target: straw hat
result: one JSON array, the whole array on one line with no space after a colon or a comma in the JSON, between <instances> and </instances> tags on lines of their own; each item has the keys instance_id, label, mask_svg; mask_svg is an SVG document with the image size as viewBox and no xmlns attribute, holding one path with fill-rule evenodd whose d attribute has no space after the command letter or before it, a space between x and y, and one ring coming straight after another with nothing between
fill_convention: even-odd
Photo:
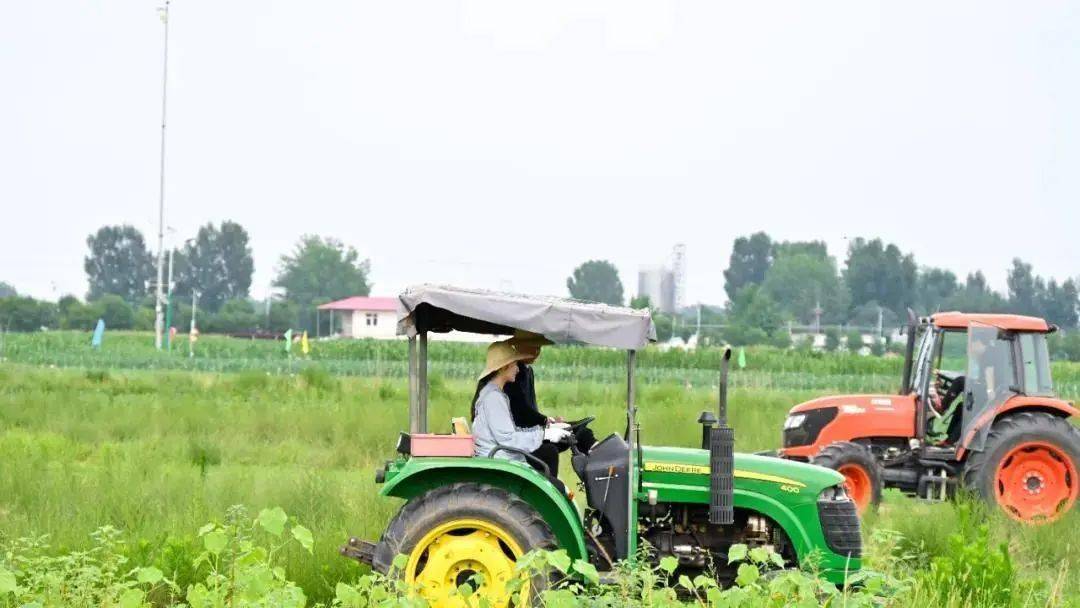
<instances>
[{"instance_id":1,"label":"straw hat","mask_svg":"<svg viewBox=\"0 0 1080 608\"><path fill-rule=\"evenodd\" d=\"M533 356L539 354L540 347L553 344L555 343L540 334L518 329L514 333L512 337L505 341L514 346L520 352Z\"/></svg>"},{"instance_id":2,"label":"straw hat","mask_svg":"<svg viewBox=\"0 0 1080 608\"><path fill-rule=\"evenodd\" d=\"M530 356L517 351L514 346L507 341L493 342L487 350L485 370L480 374L479 379L481 379L509 364L528 358Z\"/></svg>"}]
</instances>

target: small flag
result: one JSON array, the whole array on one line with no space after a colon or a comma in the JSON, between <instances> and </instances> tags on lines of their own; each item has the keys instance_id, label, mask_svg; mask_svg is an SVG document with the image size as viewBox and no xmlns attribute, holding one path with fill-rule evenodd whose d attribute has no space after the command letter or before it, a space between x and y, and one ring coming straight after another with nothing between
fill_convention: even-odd
<instances>
[{"instance_id":1,"label":"small flag","mask_svg":"<svg viewBox=\"0 0 1080 608\"><path fill-rule=\"evenodd\" d=\"M91 346L96 349L100 349L102 345L104 330L105 332L105 323L103 319L99 319L93 334L92 339Z\"/></svg>"},{"instance_id":2,"label":"small flag","mask_svg":"<svg viewBox=\"0 0 1080 608\"><path fill-rule=\"evenodd\" d=\"M308 332L305 330L302 334L300 342L301 346L301 350L304 355L308 355L310 351L310 347L308 337Z\"/></svg>"},{"instance_id":3,"label":"small flag","mask_svg":"<svg viewBox=\"0 0 1080 608\"><path fill-rule=\"evenodd\" d=\"M745 368L746 364L745 347L741 347L739 352L737 362L740 369Z\"/></svg>"},{"instance_id":4,"label":"small flag","mask_svg":"<svg viewBox=\"0 0 1080 608\"><path fill-rule=\"evenodd\" d=\"M292 335L293 333L291 328L286 331L284 335L285 343L285 350L287 353L291 353Z\"/></svg>"}]
</instances>

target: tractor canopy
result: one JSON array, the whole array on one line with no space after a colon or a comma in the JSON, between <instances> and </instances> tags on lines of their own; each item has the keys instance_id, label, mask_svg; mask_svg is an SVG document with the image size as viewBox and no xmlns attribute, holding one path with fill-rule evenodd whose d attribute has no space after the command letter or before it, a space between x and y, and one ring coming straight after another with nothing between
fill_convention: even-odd
<instances>
[{"instance_id":1,"label":"tractor canopy","mask_svg":"<svg viewBox=\"0 0 1080 608\"><path fill-rule=\"evenodd\" d=\"M500 335L512 334L516 328L538 334L556 343L580 343L637 351L656 339L656 331L649 311L547 296L535 296L423 284L406 288L398 297L398 333L411 335L415 333L430 332L444 333L454 330L473 333Z\"/></svg>"}]
</instances>

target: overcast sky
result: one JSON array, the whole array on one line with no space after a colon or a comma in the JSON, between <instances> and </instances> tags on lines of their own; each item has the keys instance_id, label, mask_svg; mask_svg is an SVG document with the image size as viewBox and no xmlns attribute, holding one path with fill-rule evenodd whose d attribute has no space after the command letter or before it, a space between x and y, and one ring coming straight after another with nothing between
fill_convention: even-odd
<instances>
[{"instance_id":1,"label":"overcast sky","mask_svg":"<svg viewBox=\"0 0 1080 608\"><path fill-rule=\"evenodd\" d=\"M255 259L254 297L264 298L279 258L303 232L338 237L371 260L376 295L391 295L407 283L429 281L561 295L571 268L589 258L608 258L618 265L629 296L635 289L638 266L664 262L677 241L687 245L687 302L722 302L723 273L734 237L761 229L780 239L824 239L842 264L848 237L880 236L915 254L918 263L948 267L960 275L981 268L999 289L1012 256L1022 256L1041 274L1063 278L1080 273L1080 2L685 2L480 0L420 2L174 0L170 27L166 221L180 242L207 221L236 220L250 231ZM38 1L0 2L0 278L39 298L85 292L85 236L103 224L132 223L156 246L162 26L152 1Z\"/></svg>"}]
</instances>

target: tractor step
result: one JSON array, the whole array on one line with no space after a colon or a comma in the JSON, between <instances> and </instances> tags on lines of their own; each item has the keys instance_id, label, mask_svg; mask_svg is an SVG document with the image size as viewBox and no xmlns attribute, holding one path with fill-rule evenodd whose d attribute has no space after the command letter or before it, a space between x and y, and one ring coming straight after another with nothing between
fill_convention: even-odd
<instances>
[{"instance_id":1,"label":"tractor step","mask_svg":"<svg viewBox=\"0 0 1080 608\"><path fill-rule=\"evenodd\" d=\"M354 537L349 539L348 543L340 548L339 552L342 556L354 559L371 567L376 545L372 542L359 539Z\"/></svg>"}]
</instances>

